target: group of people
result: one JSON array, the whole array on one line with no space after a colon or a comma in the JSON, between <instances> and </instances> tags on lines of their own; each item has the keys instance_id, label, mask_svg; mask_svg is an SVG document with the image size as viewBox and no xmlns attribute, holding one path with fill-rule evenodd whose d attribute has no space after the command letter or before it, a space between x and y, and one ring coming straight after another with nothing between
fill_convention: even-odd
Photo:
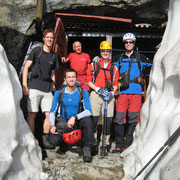
<instances>
[{"instance_id":1,"label":"group of people","mask_svg":"<svg viewBox=\"0 0 180 180\"><path fill-rule=\"evenodd\" d=\"M145 56L134 51L136 40L135 34L127 33L123 36L123 41L125 48L125 52L119 56L116 63L111 61L112 46L109 41L102 41L100 45L100 57L91 63L90 56L86 53L82 53L82 44L78 41L73 43L73 48L74 52L69 54L67 58L62 56L61 60L63 63L70 62L70 68L66 69L64 73L64 86L60 89L56 91L53 98L52 92L55 82L54 70L59 68L59 64L58 59L56 54L52 52L52 47L54 38L54 34L52 30L45 30L43 36L44 43L41 56L39 56L41 49L38 47L32 50L25 65L23 72L23 91L24 95L28 96L28 113L27 122L33 133L34 131L34 121L36 114L39 110L39 105L45 114L45 118L43 128L43 147L52 149L55 146L60 146L60 151L64 152L68 149L63 135L71 132L75 129L81 129L82 133L83 155L84 162L92 162L92 155L98 154L99 146L97 132L98 123L102 116L104 116L103 110L106 108L106 124L104 134L105 139L104 143L105 156L109 151L109 140L111 133L113 119L114 119L115 137L116 148L111 151L114 153L121 153L133 142L133 134L135 127L139 120L141 106L142 84L142 73L143 67L151 67L152 65ZM78 131L65 139L71 141L82 134ZM120 87L120 92L116 98L114 97ZM105 107L105 100L107 103L107 107Z\"/></svg>"}]
</instances>

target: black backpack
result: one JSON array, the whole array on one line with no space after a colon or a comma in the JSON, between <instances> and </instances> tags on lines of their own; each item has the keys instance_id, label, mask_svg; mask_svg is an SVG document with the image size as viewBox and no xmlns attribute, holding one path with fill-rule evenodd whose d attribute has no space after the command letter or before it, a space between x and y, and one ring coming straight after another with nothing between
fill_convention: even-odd
<instances>
[{"instance_id":1,"label":"black backpack","mask_svg":"<svg viewBox=\"0 0 180 180\"><path fill-rule=\"evenodd\" d=\"M131 60L129 64L129 68L128 71L125 72L121 74L120 75L119 81L121 82L121 89L127 89L129 87L129 83L133 82L136 83L141 83L139 84L143 85L143 81L141 67L140 54L138 53L136 53L136 60L137 60L136 62L138 63L138 67L140 71L140 77L133 79L135 80L130 80L130 72L133 61L133 57L131 57ZM121 54L119 61L119 71L121 67L122 56L125 54Z\"/></svg>"},{"instance_id":2,"label":"black backpack","mask_svg":"<svg viewBox=\"0 0 180 180\"><path fill-rule=\"evenodd\" d=\"M140 58L140 54L138 53L136 53L136 58L140 72L140 76L142 76L141 66L140 62L141 64ZM120 58L119 59L119 71L121 67L122 56L124 55L124 54L125 53L121 54ZM131 68L131 67L130 66L130 68Z\"/></svg>"},{"instance_id":3,"label":"black backpack","mask_svg":"<svg viewBox=\"0 0 180 180\"><path fill-rule=\"evenodd\" d=\"M105 79L105 88L107 88L110 92L113 88L113 73L114 65L115 64L111 63L110 69L102 68L100 67L100 63L98 62L93 62L93 70L90 72L93 72L93 83L95 83L96 79L96 78L98 75L101 69L104 70ZM105 71L110 71L111 79L111 83L107 78L106 73ZM97 67L96 69L95 67L95 63Z\"/></svg>"}]
</instances>

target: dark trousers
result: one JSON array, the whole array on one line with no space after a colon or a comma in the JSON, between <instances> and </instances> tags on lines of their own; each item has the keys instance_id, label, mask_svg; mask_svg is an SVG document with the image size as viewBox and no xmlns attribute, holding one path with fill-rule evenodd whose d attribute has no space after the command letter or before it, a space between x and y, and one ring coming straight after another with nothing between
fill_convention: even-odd
<instances>
[{"instance_id":1,"label":"dark trousers","mask_svg":"<svg viewBox=\"0 0 180 180\"><path fill-rule=\"evenodd\" d=\"M105 135L110 135L111 133L112 118L111 117L107 117L106 122L107 120L106 124ZM94 130L94 134L97 130L98 123L99 119L99 116L93 116ZM104 124L104 118L103 120L103 126Z\"/></svg>"},{"instance_id":2,"label":"dark trousers","mask_svg":"<svg viewBox=\"0 0 180 180\"><path fill-rule=\"evenodd\" d=\"M127 146L131 145L131 144L133 140L133 133L135 129L136 125L135 123L133 124L129 124L125 133L125 127L124 125L120 125L116 123L115 124L115 136L116 144L116 148L123 148L121 147L125 145Z\"/></svg>"},{"instance_id":3,"label":"dark trousers","mask_svg":"<svg viewBox=\"0 0 180 180\"><path fill-rule=\"evenodd\" d=\"M86 117L81 119L76 122L77 129L81 129L82 131L82 143L85 145L90 145L94 144L94 139L93 130L94 128L92 119L90 117ZM56 130L58 133L59 134L54 134L50 133L50 141L52 145L58 146L63 142L63 138L62 137L63 133L71 132L73 129L68 128L67 125L67 120L60 117L60 118L57 119L56 124Z\"/></svg>"}]
</instances>

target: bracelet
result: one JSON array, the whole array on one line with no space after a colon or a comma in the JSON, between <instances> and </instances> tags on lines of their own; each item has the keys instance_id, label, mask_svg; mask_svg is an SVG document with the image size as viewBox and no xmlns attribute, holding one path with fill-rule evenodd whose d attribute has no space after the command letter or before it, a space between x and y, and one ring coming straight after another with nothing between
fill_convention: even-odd
<instances>
[{"instance_id":1,"label":"bracelet","mask_svg":"<svg viewBox=\"0 0 180 180\"><path fill-rule=\"evenodd\" d=\"M78 119L77 115L73 115L73 117L76 119L74 120L78 120Z\"/></svg>"}]
</instances>

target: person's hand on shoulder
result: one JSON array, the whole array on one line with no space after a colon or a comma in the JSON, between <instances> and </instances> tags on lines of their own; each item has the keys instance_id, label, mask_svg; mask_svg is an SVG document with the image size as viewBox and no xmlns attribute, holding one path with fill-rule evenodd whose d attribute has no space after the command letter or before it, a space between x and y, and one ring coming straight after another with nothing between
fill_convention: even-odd
<instances>
[{"instance_id":1,"label":"person's hand on shoulder","mask_svg":"<svg viewBox=\"0 0 180 180\"><path fill-rule=\"evenodd\" d=\"M63 63L64 63L66 59L65 57L61 57L62 64Z\"/></svg>"},{"instance_id":2,"label":"person's hand on shoulder","mask_svg":"<svg viewBox=\"0 0 180 180\"><path fill-rule=\"evenodd\" d=\"M69 61L69 58L63 57L61 59L62 63L65 63Z\"/></svg>"}]
</instances>

